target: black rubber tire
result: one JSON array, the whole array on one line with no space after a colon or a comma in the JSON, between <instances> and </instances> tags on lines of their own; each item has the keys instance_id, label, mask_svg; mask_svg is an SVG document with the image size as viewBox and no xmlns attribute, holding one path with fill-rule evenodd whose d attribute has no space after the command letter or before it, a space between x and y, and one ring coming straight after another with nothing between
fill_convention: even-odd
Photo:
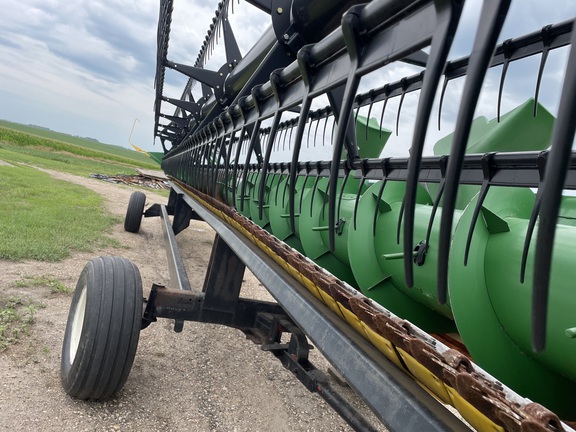
<instances>
[{"instance_id":1,"label":"black rubber tire","mask_svg":"<svg viewBox=\"0 0 576 432\"><path fill-rule=\"evenodd\" d=\"M124 225L125 231L135 233L139 231L141 223L143 217L144 209L146 201L146 195L142 192L137 191L132 193L130 197L127 209Z\"/></svg>"},{"instance_id":2,"label":"black rubber tire","mask_svg":"<svg viewBox=\"0 0 576 432\"><path fill-rule=\"evenodd\" d=\"M72 300L63 342L61 361L61 381L66 394L78 399L106 400L122 388L129 374L135 357L142 321L143 302L141 277L138 268L128 260L120 257L98 257L88 262L81 273Z\"/></svg>"}]
</instances>

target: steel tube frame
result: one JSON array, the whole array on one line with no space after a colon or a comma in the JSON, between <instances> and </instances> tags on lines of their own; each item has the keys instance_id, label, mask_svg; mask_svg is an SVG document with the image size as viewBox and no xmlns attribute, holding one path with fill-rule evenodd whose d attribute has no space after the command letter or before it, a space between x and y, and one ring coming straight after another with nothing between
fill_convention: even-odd
<instances>
[{"instance_id":1,"label":"steel tube frame","mask_svg":"<svg viewBox=\"0 0 576 432\"><path fill-rule=\"evenodd\" d=\"M170 280L176 289L188 291L191 291L191 287L183 261L176 243L175 235L170 223L167 210L165 206L160 206L160 217L162 221L162 225L165 241L167 258L170 275ZM177 319L174 324L174 332L180 332L183 330L183 320Z\"/></svg>"}]
</instances>

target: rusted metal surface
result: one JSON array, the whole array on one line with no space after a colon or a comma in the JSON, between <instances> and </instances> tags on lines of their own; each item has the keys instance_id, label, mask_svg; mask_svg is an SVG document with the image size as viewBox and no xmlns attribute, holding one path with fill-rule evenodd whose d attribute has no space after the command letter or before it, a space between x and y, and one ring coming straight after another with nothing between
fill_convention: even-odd
<instances>
[{"instance_id":1,"label":"rusted metal surface","mask_svg":"<svg viewBox=\"0 0 576 432\"><path fill-rule=\"evenodd\" d=\"M167 317L179 320L184 320L192 314L198 313L201 309L201 304L205 295L201 293L188 291L169 289L159 285L156 290L154 304L155 308L154 317Z\"/></svg>"}]
</instances>

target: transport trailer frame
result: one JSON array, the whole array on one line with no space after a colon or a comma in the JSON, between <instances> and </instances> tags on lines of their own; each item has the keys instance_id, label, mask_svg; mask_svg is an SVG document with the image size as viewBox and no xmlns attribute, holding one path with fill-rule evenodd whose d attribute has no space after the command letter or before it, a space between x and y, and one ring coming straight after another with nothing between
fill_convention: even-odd
<instances>
[{"instance_id":1,"label":"transport trailer frame","mask_svg":"<svg viewBox=\"0 0 576 432\"><path fill-rule=\"evenodd\" d=\"M168 207L156 204L145 212L146 217L160 216L170 273L171 287L153 284L143 315L143 329L159 318L174 319L174 331L182 331L184 320L223 325L241 330L248 338L276 356L282 363L309 391L317 393L355 430L378 430L332 389L327 380L308 360L308 337L345 380L366 403L388 429L402 431L467 431L468 427L425 389L381 355L378 350L316 298L297 280L228 223L219 218L173 181ZM182 231L192 217L206 222L215 230L216 235L203 287L201 291L190 284L176 241L174 233ZM278 303L272 303L239 297L245 268L249 268ZM291 333L289 344L280 342L282 333ZM169 213L174 214L174 225L169 218Z\"/></svg>"}]
</instances>

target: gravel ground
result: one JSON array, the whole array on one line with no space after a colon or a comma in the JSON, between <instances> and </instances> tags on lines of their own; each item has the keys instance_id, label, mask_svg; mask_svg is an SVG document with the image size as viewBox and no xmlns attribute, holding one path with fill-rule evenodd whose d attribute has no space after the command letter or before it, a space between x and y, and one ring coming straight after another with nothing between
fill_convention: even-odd
<instances>
[{"instance_id":1,"label":"gravel ground","mask_svg":"<svg viewBox=\"0 0 576 432\"><path fill-rule=\"evenodd\" d=\"M93 253L78 253L59 263L0 261L0 290L8 294L31 299L44 305L37 313L29 335L0 355L0 430L23 431L33 430L120 431L345 431L352 430L318 396L310 393L269 354L245 339L241 332L228 328L198 323L185 323L183 333L173 333L171 321L161 320L142 331L136 359L125 387L114 399L102 403L73 400L66 395L59 384L60 352L71 295L51 292L48 287L17 288L15 282L25 277L54 277L73 289L85 262L97 255L121 255L133 261L141 271L145 296L153 282L167 283L169 279L159 219L143 219L141 231L137 234L125 233L121 224L113 228L113 234L124 246L119 249L98 250ZM190 228L177 236L192 285L201 288L214 234L210 227L202 222L192 221ZM52 172L53 176L85 186L103 195L110 213L123 215L132 189L87 178ZM268 294L253 275L246 272L242 296L266 299ZM334 384L356 406L366 411L361 402L350 389ZM315 351L311 360L325 372L329 364ZM166 198L147 192L148 203L167 202Z\"/></svg>"}]
</instances>

